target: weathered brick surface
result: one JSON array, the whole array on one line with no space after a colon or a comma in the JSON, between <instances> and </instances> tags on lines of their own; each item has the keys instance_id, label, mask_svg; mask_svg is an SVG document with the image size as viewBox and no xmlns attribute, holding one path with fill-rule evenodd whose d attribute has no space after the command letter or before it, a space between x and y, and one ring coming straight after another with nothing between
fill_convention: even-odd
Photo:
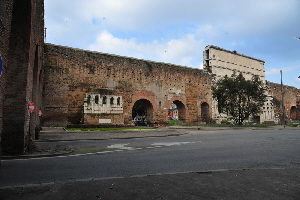
<instances>
[{"instance_id":1,"label":"weathered brick surface","mask_svg":"<svg viewBox=\"0 0 300 200\"><path fill-rule=\"evenodd\" d=\"M160 63L119 56L59 46L50 44L46 44L45 49L45 66L44 68L45 80L43 99L44 110L43 123L46 125L77 124L83 117L83 101L87 93L92 93L104 95L113 95L122 96L124 114L113 114L98 116L104 119L108 118L115 119L114 122L124 124L130 124L132 120L132 109L137 100L145 99L148 106L149 122L162 124L167 122L167 114L168 108L171 102L176 100L183 105L183 111L180 119L186 122L201 122L201 102L207 102L210 106L211 98L211 90L210 92L211 78L204 70L185 67L164 63ZM98 118L94 116L95 123Z\"/></svg>"},{"instance_id":2,"label":"weathered brick surface","mask_svg":"<svg viewBox=\"0 0 300 200\"><path fill-rule=\"evenodd\" d=\"M0 54L2 58L3 65L3 69L2 74L0 77L0 158L2 150L1 152L2 144L1 138L3 127L3 105L4 91L6 87L5 77L5 73L7 64L7 59L9 40L9 33L11 28L10 24L12 12L12 8L13 0L7 0L5 1L0 1L0 50Z\"/></svg>"},{"instance_id":3,"label":"weathered brick surface","mask_svg":"<svg viewBox=\"0 0 300 200\"><path fill-rule=\"evenodd\" d=\"M68 120L68 93L69 87L67 79L68 77L68 69L57 66L56 67L45 64L43 69L45 78L44 80L43 101L43 115L41 119L41 123L45 126L54 126L52 125L61 126L67 124ZM69 89L73 89L72 87Z\"/></svg>"},{"instance_id":4,"label":"weathered brick surface","mask_svg":"<svg viewBox=\"0 0 300 200\"><path fill-rule=\"evenodd\" d=\"M3 76L1 78L1 86L2 90L1 94L2 104L2 132L1 136L2 140L2 147L3 153L13 153L20 154L24 153L30 142L30 138L34 138L35 128L39 123L36 111L30 115L27 108L27 104L31 101L35 102L37 110L41 105L42 76L41 72L43 55L44 31L43 11L44 5L42 0L24 0L20 1L1 1L1 30L1 55L3 56L4 66ZM4 16L2 10L6 10Z\"/></svg>"},{"instance_id":5,"label":"weathered brick surface","mask_svg":"<svg viewBox=\"0 0 300 200\"><path fill-rule=\"evenodd\" d=\"M287 115L287 119L288 121L293 120L300 120L300 105L299 107L300 90L296 88L291 86L283 85L284 93L284 100L285 112ZM282 115L282 91L281 84L274 83L267 81L266 85L268 88L268 94L272 96L276 101L278 104L274 106L275 108L275 115L280 116Z\"/></svg>"}]
</instances>

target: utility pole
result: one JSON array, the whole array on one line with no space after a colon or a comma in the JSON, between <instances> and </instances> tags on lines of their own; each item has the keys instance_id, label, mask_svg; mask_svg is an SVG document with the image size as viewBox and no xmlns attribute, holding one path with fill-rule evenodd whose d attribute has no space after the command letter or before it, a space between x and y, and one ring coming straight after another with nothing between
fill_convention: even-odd
<instances>
[{"instance_id":1,"label":"utility pole","mask_svg":"<svg viewBox=\"0 0 300 200\"><path fill-rule=\"evenodd\" d=\"M283 114L282 112L283 116L283 121L284 129L286 125L285 120L285 113L284 98L284 90L282 78L282 70L280 70L281 78L281 84L282 98L282 110Z\"/></svg>"},{"instance_id":2,"label":"utility pole","mask_svg":"<svg viewBox=\"0 0 300 200\"><path fill-rule=\"evenodd\" d=\"M300 37L295 37L296 39L300 39ZM299 79L300 77L300 76L298 77Z\"/></svg>"},{"instance_id":3,"label":"utility pole","mask_svg":"<svg viewBox=\"0 0 300 200\"><path fill-rule=\"evenodd\" d=\"M45 26L44 31L44 42L46 42L46 41L47 31L46 33L47 29Z\"/></svg>"}]
</instances>

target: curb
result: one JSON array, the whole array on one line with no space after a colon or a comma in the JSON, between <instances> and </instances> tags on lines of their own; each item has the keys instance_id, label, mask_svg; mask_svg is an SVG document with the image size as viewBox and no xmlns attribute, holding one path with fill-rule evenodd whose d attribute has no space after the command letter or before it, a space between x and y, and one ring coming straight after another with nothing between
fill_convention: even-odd
<instances>
[{"instance_id":1,"label":"curb","mask_svg":"<svg viewBox=\"0 0 300 200\"><path fill-rule=\"evenodd\" d=\"M29 154L25 155L9 156L1 156L1 160L3 161L5 160L9 160L24 159L24 160L27 159L41 158L46 157L54 157L66 155L71 153L72 151L68 152L64 152L51 154Z\"/></svg>"}]
</instances>

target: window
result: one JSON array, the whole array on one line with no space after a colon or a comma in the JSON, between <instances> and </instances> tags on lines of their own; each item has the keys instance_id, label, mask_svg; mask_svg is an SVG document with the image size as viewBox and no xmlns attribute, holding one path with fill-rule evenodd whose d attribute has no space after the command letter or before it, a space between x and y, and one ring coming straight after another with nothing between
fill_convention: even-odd
<instances>
[{"instance_id":1,"label":"window","mask_svg":"<svg viewBox=\"0 0 300 200\"><path fill-rule=\"evenodd\" d=\"M98 104L99 102L99 96L97 94L95 97L95 103Z\"/></svg>"},{"instance_id":2,"label":"window","mask_svg":"<svg viewBox=\"0 0 300 200\"><path fill-rule=\"evenodd\" d=\"M90 104L91 102L91 96L89 94L87 98L87 103Z\"/></svg>"},{"instance_id":3,"label":"window","mask_svg":"<svg viewBox=\"0 0 300 200\"><path fill-rule=\"evenodd\" d=\"M114 98L112 96L110 99L110 104L113 105L114 103Z\"/></svg>"},{"instance_id":4,"label":"window","mask_svg":"<svg viewBox=\"0 0 300 200\"><path fill-rule=\"evenodd\" d=\"M120 97L118 97L117 100L117 105L120 105Z\"/></svg>"},{"instance_id":5,"label":"window","mask_svg":"<svg viewBox=\"0 0 300 200\"><path fill-rule=\"evenodd\" d=\"M108 103L105 101L107 101L107 97L105 96L103 96L103 104L104 104Z\"/></svg>"}]
</instances>

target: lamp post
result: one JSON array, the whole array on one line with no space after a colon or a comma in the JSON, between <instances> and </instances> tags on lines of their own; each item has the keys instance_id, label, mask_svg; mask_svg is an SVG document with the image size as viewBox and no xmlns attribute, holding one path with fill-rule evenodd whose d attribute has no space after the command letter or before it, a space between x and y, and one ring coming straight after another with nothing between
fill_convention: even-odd
<instances>
[{"instance_id":1,"label":"lamp post","mask_svg":"<svg viewBox=\"0 0 300 200\"><path fill-rule=\"evenodd\" d=\"M280 70L281 78L281 84L282 98L282 104L283 118L283 123L285 129L285 124L286 126L285 121L285 113L284 98L284 90L282 78L282 70Z\"/></svg>"},{"instance_id":2,"label":"lamp post","mask_svg":"<svg viewBox=\"0 0 300 200\"><path fill-rule=\"evenodd\" d=\"M300 39L300 37L295 37L296 39ZM300 77L300 76L298 77L299 79Z\"/></svg>"}]
</instances>

